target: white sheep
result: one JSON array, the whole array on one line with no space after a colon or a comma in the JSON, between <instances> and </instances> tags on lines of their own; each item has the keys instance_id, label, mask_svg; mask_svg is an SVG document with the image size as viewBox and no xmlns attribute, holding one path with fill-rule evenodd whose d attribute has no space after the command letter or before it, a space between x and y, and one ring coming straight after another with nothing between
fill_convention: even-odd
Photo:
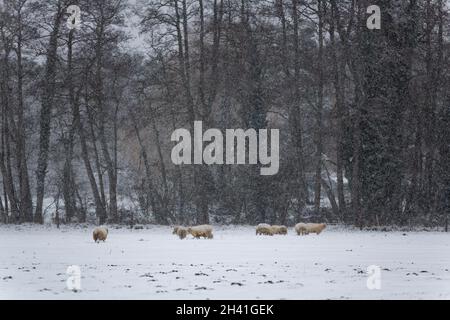
<instances>
[{"instance_id":1,"label":"white sheep","mask_svg":"<svg viewBox=\"0 0 450 320\"><path fill-rule=\"evenodd\" d=\"M93 238L95 242L103 241L103 243L106 239L108 235L108 229L105 227L98 227L94 229L93 234Z\"/></svg>"},{"instance_id":2,"label":"white sheep","mask_svg":"<svg viewBox=\"0 0 450 320\"><path fill-rule=\"evenodd\" d=\"M256 235L266 235L273 236L274 233L273 232L272 228L269 224L263 223L259 224L258 224L256 228Z\"/></svg>"},{"instance_id":3,"label":"white sheep","mask_svg":"<svg viewBox=\"0 0 450 320\"><path fill-rule=\"evenodd\" d=\"M295 225L295 229L298 235L307 235L310 233L315 233L318 235L326 228L326 224L322 223L321 224L311 223L299 223Z\"/></svg>"},{"instance_id":4,"label":"white sheep","mask_svg":"<svg viewBox=\"0 0 450 320\"><path fill-rule=\"evenodd\" d=\"M198 225L200 226L189 227L187 230L187 232L196 238L202 238L200 237L211 239L213 238L213 230L212 226L208 225Z\"/></svg>"}]
</instances>

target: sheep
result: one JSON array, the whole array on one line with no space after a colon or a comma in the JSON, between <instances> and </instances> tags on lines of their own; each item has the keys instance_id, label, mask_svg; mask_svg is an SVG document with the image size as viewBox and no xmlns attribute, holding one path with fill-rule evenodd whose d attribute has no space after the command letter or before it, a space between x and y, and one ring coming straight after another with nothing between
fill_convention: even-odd
<instances>
[{"instance_id":1,"label":"sheep","mask_svg":"<svg viewBox=\"0 0 450 320\"><path fill-rule=\"evenodd\" d=\"M108 234L108 229L105 227L98 227L94 229L93 234L93 238L95 242L97 242L101 241L105 242L106 239Z\"/></svg>"},{"instance_id":2,"label":"sheep","mask_svg":"<svg viewBox=\"0 0 450 320\"><path fill-rule=\"evenodd\" d=\"M273 225L272 227L271 225L272 232L273 234L286 235L288 231L287 227L283 225Z\"/></svg>"},{"instance_id":3,"label":"sheep","mask_svg":"<svg viewBox=\"0 0 450 320\"><path fill-rule=\"evenodd\" d=\"M326 228L326 224L322 223L320 224L310 223L304 224L306 223L298 223L295 227L295 229L298 235L307 235L310 233L315 233L318 235Z\"/></svg>"},{"instance_id":4,"label":"sheep","mask_svg":"<svg viewBox=\"0 0 450 320\"><path fill-rule=\"evenodd\" d=\"M316 233L318 235L326 228L326 224L322 223L318 224L307 224L308 233Z\"/></svg>"},{"instance_id":5,"label":"sheep","mask_svg":"<svg viewBox=\"0 0 450 320\"><path fill-rule=\"evenodd\" d=\"M182 239L186 238L188 231L186 228L178 226L177 228L176 226L176 233L180 239Z\"/></svg>"},{"instance_id":6,"label":"sheep","mask_svg":"<svg viewBox=\"0 0 450 320\"><path fill-rule=\"evenodd\" d=\"M187 232L193 236L195 238L199 238L204 237L202 238L212 239L213 237L213 230L212 226L208 225L198 225L200 226L189 227L187 230Z\"/></svg>"},{"instance_id":7,"label":"sheep","mask_svg":"<svg viewBox=\"0 0 450 320\"><path fill-rule=\"evenodd\" d=\"M263 223L262 224L258 224L256 228L256 235L266 235L273 236L273 230L271 226L267 224Z\"/></svg>"},{"instance_id":8,"label":"sheep","mask_svg":"<svg viewBox=\"0 0 450 320\"><path fill-rule=\"evenodd\" d=\"M174 226L172 234L177 234L178 230L180 227L181 226Z\"/></svg>"},{"instance_id":9,"label":"sheep","mask_svg":"<svg viewBox=\"0 0 450 320\"><path fill-rule=\"evenodd\" d=\"M307 228L305 223L299 223L294 226L296 227L294 227L297 234L298 235L302 235L307 234Z\"/></svg>"}]
</instances>

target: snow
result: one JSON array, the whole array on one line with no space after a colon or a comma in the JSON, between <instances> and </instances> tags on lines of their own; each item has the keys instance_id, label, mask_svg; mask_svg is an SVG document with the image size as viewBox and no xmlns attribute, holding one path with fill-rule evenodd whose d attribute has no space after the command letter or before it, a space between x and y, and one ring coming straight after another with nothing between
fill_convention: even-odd
<instances>
[{"instance_id":1,"label":"snow","mask_svg":"<svg viewBox=\"0 0 450 320\"><path fill-rule=\"evenodd\" d=\"M49 226L40 227L25 225L21 226L0 226L0 299L237 299L450 299L450 234L438 232L364 232L334 227L327 228L322 234L298 237L291 227L287 236L256 236L253 227L216 227L213 240L191 239L180 240L172 234L170 227L150 226L142 230L109 227L109 237L105 243L94 243L91 236L93 227L63 227L59 230ZM67 275L65 270L72 265L78 265L81 270L81 291L73 292L66 288ZM367 286L367 269L371 264L381 267L381 290L369 290Z\"/></svg>"}]
</instances>

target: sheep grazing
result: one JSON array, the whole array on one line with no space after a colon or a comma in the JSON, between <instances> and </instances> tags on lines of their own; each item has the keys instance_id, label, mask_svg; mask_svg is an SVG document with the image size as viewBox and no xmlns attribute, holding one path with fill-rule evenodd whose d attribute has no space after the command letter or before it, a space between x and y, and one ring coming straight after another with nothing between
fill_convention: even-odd
<instances>
[{"instance_id":1,"label":"sheep grazing","mask_svg":"<svg viewBox=\"0 0 450 320\"><path fill-rule=\"evenodd\" d=\"M202 238L212 239L213 237L213 230L212 226L208 225L202 225L198 226L190 227L187 229L187 232L193 236L195 238L199 238L204 237Z\"/></svg>"},{"instance_id":2,"label":"sheep grazing","mask_svg":"<svg viewBox=\"0 0 450 320\"><path fill-rule=\"evenodd\" d=\"M179 226L177 227L176 228L176 235L181 239L182 239L186 238L188 231L186 228Z\"/></svg>"},{"instance_id":3,"label":"sheep grazing","mask_svg":"<svg viewBox=\"0 0 450 320\"><path fill-rule=\"evenodd\" d=\"M295 229L298 235L307 235L310 233L315 233L318 235L326 228L326 224L322 223L320 224L310 223L304 224L306 223L298 223L295 227Z\"/></svg>"},{"instance_id":4,"label":"sheep grazing","mask_svg":"<svg viewBox=\"0 0 450 320\"><path fill-rule=\"evenodd\" d=\"M93 238L95 242L103 241L103 243L106 239L108 234L108 229L105 227L98 227L94 229L93 234Z\"/></svg>"},{"instance_id":5,"label":"sheep grazing","mask_svg":"<svg viewBox=\"0 0 450 320\"><path fill-rule=\"evenodd\" d=\"M288 231L287 227L283 225L273 225L272 227L271 225L272 233L274 234L283 235L287 235Z\"/></svg>"},{"instance_id":6,"label":"sheep grazing","mask_svg":"<svg viewBox=\"0 0 450 320\"><path fill-rule=\"evenodd\" d=\"M180 227L181 226L175 226L173 229L172 235L173 234L177 234L178 230Z\"/></svg>"},{"instance_id":7,"label":"sheep grazing","mask_svg":"<svg viewBox=\"0 0 450 320\"><path fill-rule=\"evenodd\" d=\"M273 236L273 230L271 226L267 224L263 223L262 224L258 224L256 228L256 235L266 235Z\"/></svg>"}]
</instances>

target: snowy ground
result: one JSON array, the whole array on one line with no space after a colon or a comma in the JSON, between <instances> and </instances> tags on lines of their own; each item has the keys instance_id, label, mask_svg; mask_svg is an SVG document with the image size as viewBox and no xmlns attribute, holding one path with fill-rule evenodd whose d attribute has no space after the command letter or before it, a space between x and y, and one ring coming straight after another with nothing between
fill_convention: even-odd
<instances>
[{"instance_id":1,"label":"snowy ground","mask_svg":"<svg viewBox=\"0 0 450 320\"><path fill-rule=\"evenodd\" d=\"M252 227L216 227L214 240L178 239L172 235L168 227L152 227L142 230L118 229L110 228L109 238L105 243L95 244L91 237L91 229L61 227L61 231L51 227L0 226L0 299L230 299L450 299L450 234L435 232L363 232L329 228L319 236L311 235L298 238L290 228L288 235L271 237L256 236ZM67 269L71 264L80 266L82 274L81 291L73 292L66 289ZM381 290L371 290L367 288L367 268L371 265L381 266Z\"/></svg>"}]
</instances>

